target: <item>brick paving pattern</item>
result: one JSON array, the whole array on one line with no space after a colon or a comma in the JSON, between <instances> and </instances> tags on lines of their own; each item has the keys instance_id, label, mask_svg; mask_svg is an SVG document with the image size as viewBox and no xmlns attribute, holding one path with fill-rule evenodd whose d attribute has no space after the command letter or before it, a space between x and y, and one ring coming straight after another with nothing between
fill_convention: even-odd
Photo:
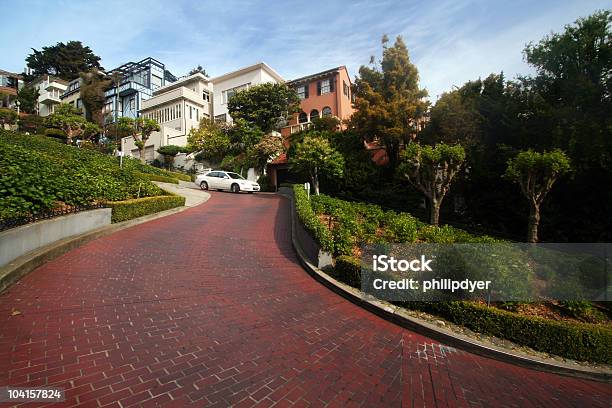
<instances>
[{"instance_id":1,"label":"brick paving pattern","mask_svg":"<svg viewBox=\"0 0 612 408\"><path fill-rule=\"evenodd\" d=\"M66 402L54 405L91 407L170 406L303 407L400 407L504 407L609 407L612 399L611 385L533 371L456 350L388 322L357 307L314 281L300 266L290 243L289 203L279 196L214 193L206 204L97 239L40 267L0 296L0 385L27 386L56 386L66 388Z\"/></svg>"}]
</instances>

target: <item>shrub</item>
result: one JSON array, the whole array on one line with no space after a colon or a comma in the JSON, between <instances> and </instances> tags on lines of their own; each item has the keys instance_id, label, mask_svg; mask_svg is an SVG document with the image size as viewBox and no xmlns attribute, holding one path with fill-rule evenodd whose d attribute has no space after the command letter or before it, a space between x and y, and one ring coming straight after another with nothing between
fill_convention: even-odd
<instances>
[{"instance_id":1,"label":"shrub","mask_svg":"<svg viewBox=\"0 0 612 408\"><path fill-rule=\"evenodd\" d=\"M386 227L387 236L390 241L399 243L406 242L413 242L416 240L418 229L417 224L417 220L413 217L411 215L402 213L389 218Z\"/></svg>"},{"instance_id":2,"label":"shrub","mask_svg":"<svg viewBox=\"0 0 612 408\"><path fill-rule=\"evenodd\" d=\"M307 230L312 235L316 242L320 245L322 249L328 252L333 252L334 246L334 242L330 232L325 225L323 225L315 213L312 208L306 192L302 185L294 185L293 187L296 211L299 219Z\"/></svg>"},{"instance_id":3,"label":"shrub","mask_svg":"<svg viewBox=\"0 0 612 408\"><path fill-rule=\"evenodd\" d=\"M0 134L0 216L4 218L32 214L53 208L61 203L73 206L85 205L101 201L114 201L162 194L162 190L143 177L128 169L121 169L114 158L89 150L58 143L56 139L39 136L29 136L3 130Z\"/></svg>"},{"instance_id":4,"label":"shrub","mask_svg":"<svg viewBox=\"0 0 612 408\"><path fill-rule=\"evenodd\" d=\"M261 175L256 182L260 185L261 191L268 192L273 192L275 191L275 187L271 182L271 180L269 176L265 175Z\"/></svg>"},{"instance_id":5,"label":"shrub","mask_svg":"<svg viewBox=\"0 0 612 408\"><path fill-rule=\"evenodd\" d=\"M147 178L152 181L164 182L169 183L175 184L179 184L179 180L175 178L163 176L155 174L147 173L142 173L138 172L136 173L140 175Z\"/></svg>"},{"instance_id":6,"label":"shrub","mask_svg":"<svg viewBox=\"0 0 612 408\"><path fill-rule=\"evenodd\" d=\"M354 257L342 255L336 258L334 267L331 275L336 279L353 287L357 288L361 288L361 265L360 260Z\"/></svg>"},{"instance_id":7,"label":"shrub","mask_svg":"<svg viewBox=\"0 0 612 408\"><path fill-rule=\"evenodd\" d=\"M112 208L112 215L111 219L113 223L121 222L146 215L155 213L180 206L184 206L185 202L185 197L173 195L167 195L163 196L149 197L120 201L108 202L106 203L108 207Z\"/></svg>"},{"instance_id":8,"label":"shrub","mask_svg":"<svg viewBox=\"0 0 612 408\"><path fill-rule=\"evenodd\" d=\"M531 347L536 350L576 360L608 364L612 364L612 332L611 328L582 323L574 323L553 321L531 316L524 316L474 303L459 301L453 302L420 303L416 302L402 304L409 308L424 310L441 316L456 324L462 325L477 332L504 338L519 344Z\"/></svg>"}]
</instances>

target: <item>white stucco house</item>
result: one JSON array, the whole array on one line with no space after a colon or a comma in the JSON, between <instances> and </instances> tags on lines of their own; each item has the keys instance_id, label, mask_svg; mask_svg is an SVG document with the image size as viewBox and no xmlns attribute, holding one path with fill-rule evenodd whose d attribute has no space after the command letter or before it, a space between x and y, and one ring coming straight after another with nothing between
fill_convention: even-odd
<instances>
[{"instance_id":1,"label":"white stucco house","mask_svg":"<svg viewBox=\"0 0 612 408\"><path fill-rule=\"evenodd\" d=\"M177 81L156 89L151 98L143 101L139 116L155 119L160 125L161 130L152 134L145 146L145 160L150 162L157 158L161 158L157 150L161 146L169 145L186 146L188 134L192 128L197 128L202 118L213 118L218 121L232 122L228 113L227 104L229 98L237 92L262 83L281 83L285 80L274 70L263 62L255 64L211 79L200 73L178 79ZM132 137L122 138L122 151L126 154L138 158L139 152ZM177 157L175 165L180 166L185 165L189 167L189 160L185 161L185 157Z\"/></svg>"},{"instance_id":2,"label":"white stucco house","mask_svg":"<svg viewBox=\"0 0 612 408\"><path fill-rule=\"evenodd\" d=\"M283 83L285 81L277 72L264 62L262 62L246 67L212 78L211 82L213 86L214 93L213 100L213 108L215 120L231 122L232 120L228 112L227 104L232 95L241 90L247 89L252 86L265 83Z\"/></svg>"},{"instance_id":3,"label":"white stucco house","mask_svg":"<svg viewBox=\"0 0 612 408\"><path fill-rule=\"evenodd\" d=\"M201 73L197 73L156 89L153 93L152 97L142 102L142 107L139 116L156 120L160 127L160 131L152 133L145 146L145 157L146 161L152 161L160 155L156 151L160 146L171 145L186 146L188 133L193 128L197 128L200 120L212 117L212 107L211 100L212 92L209 79ZM122 151L131 156L139 157L139 151L132 137L124 137L122 141Z\"/></svg>"}]
</instances>

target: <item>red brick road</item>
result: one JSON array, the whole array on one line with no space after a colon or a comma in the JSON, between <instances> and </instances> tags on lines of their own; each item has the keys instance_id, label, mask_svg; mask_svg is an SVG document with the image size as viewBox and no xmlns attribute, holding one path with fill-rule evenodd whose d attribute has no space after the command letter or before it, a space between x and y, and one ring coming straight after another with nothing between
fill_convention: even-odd
<instances>
[{"instance_id":1,"label":"red brick road","mask_svg":"<svg viewBox=\"0 0 612 408\"><path fill-rule=\"evenodd\" d=\"M0 296L0 385L65 387L67 400L62 406L96 407L161 406L358 406L451 407L455 406L564 407L611 406L612 386L528 370L445 347L430 339L388 323L341 298L314 281L299 265L290 243L289 204L284 198L271 195L238 195L214 192L208 204L140 225L91 242L37 269Z\"/></svg>"}]
</instances>

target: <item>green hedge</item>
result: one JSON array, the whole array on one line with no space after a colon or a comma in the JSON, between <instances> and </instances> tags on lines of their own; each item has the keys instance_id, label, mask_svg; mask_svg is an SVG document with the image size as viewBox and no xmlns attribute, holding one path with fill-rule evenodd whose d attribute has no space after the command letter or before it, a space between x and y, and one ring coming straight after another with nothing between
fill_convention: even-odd
<instances>
[{"instance_id":1,"label":"green hedge","mask_svg":"<svg viewBox=\"0 0 612 408\"><path fill-rule=\"evenodd\" d=\"M179 184L179 180L175 178L168 177L155 174L137 172L137 174L142 175L142 176L147 178L152 181L164 182L169 183L175 184Z\"/></svg>"},{"instance_id":2,"label":"green hedge","mask_svg":"<svg viewBox=\"0 0 612 408\"><path fill-rule=\"evenodd\" d=\"M164 169L146 164L142 164L139 159L130 157L124 157L123 164L124 168L141 173L152 174L160 176L172 178L185 181L191 181L191 176L188 174L166 170Z\"/></svg>"},{"instance_id":3,"label":"green hedge","mask_svg":"<svg viewBox=\"0 0 612 408\"><path fill-rule=\"evenodd\" d=\"M146 198L132 199L123 201L107 202L106 205L112 209L112 222L115 223L124 221L150 214L185 205L185 197L174 195L165 195L167 196L145 197Z\"/></svg>"},{"instance_id":4,"label":"green hedge","mask_svg":"<svg viewBox=\"0 0 612 408\"><path fill-rule=\"evenodd\" d=\"M527 346L539 351L581 361L612 364L612 329L605 327L583 323L564 322L554 321L536 317L526 316L470 302L460 301L454 302L398 302L402 307L428 312L446 319L456 324L464 326L476 332L490 335L510 340L517 344ZM358 289L361 287L361 269L360 260L354 257L340 256L336 258L334 269L329 274L340 281Z\"/></svg>"},{"instance_id":5,"label":"green hedge","mask_svg":"<svg viewBox=\"0 0 612 408\"><path fill-rule=\"evenodd\" d=\"M446 302L426 303L418 302L402 304L404 307L426 311L443 317L456 324L464 326L474 331L507 339L521 345L528 346L536 350L580 361L585 361L608 364L612 364L612 329L592 324L554 321L536 317L526 316L474 303L462 301Z\"/></svg>"},{"instance_id":6,"label":"green hedge","mask_svg":"<svg viewBox=\"0 0 612 408\"><path fill-rule=\"evenodd\" d=\"M327 227L323 225L313 210L308 199L307 194L303 187L296 185L294 188L295 206L298 217L305 227L312 235L321 248L329 252L333 252L333 248L334 242L330 232Z\"/></svg>"},{"instance_id":7,"label":"green hedge","mask_svg":"<svg viewBox=\"0 0 612 408\"><path fill-rule=\"evenodd\" d=\"M64 144L53 138L42 136L32 136L0 130L0 219L8 219L30 214L35 214L54 208L63 203L73 206L78 206L105 201L117 201L141 197L160 195L164 192L147 178L125 168L121 169L116 158L94 151Z\"/></svg>"},{"instance_id":8,"label":"green hedge","mask_svg":"<svg viewBox=\"0 0 612 408\"><path fill-rule=\"evenodd\" d=\"M342 255L335 258L335 265L331 273L332 277L355 288L361 288L361 267L360 260L354 257Z\"/></svg>"}]
</instances>

